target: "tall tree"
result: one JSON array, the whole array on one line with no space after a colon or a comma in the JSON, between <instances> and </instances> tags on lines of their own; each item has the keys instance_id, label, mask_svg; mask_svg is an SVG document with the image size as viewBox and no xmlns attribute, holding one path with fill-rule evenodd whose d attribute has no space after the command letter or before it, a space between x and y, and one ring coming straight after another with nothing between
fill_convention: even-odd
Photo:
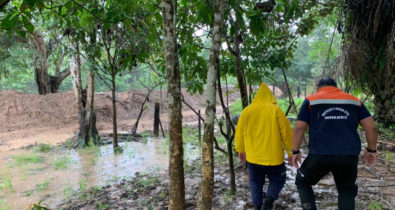
<instances>
[{"instance_id":1,"label":"tall tree","mask_svg":"<svg viewBox=\"0 0 395 210\"><path fill-rule=\"evenodd\" d=\"M207 89L206 87L207 98L206 119L204 125L203 159L202 170L202 181L200 187L198 209L212 209L212 203L214 184L214 159L213 148L214 128L216 108L216 91L217 73L219 70L219 55L221 46L223 22L224 2L223 0L215 0L214 9L214 14L212 30L212 43L210 52L209 65L207 76Z\"/></svg>"},{"instance_id":2,"label":"tall tree","mask_svg":"<svg viewBox=\"0 0 395 210\"><path fill-rule=\"evenodd\" d=\"M54 93L58 92L61 82L71 73L69 68L59 71L61 65L57 65L57 69L55 71L55 75L50 75L49 70L48 59L49 55L53 49L53 41L51 44L52 39L47 45L45 42L43 35L36 31L31 34L31 38L35 49L37 53L35 59L34 67L35 79L37 85L38 91L40 95L44 95L50 93ZM63 59L64 55L59 55L59 64L62 64Z\"/></svg>"},{"instance_id":3,"label":"tall tree","mask_svg":"<svg viewBox=\"0 0 395 210\"><path fill-rule=\"evenodd\" d=\"M240 1L236 0L233 5L233 12L229 13L229 22L232 23L232 27L234 27L230 34L234 36L231 38L234 44L232 48L229 39L227 42L228 50L232 53L235 58L235 62L234 66L235 70L235 74L237 79L241 98L242 104L243 109L247 107L249 103L248 102L247 83L246 85L245 75L242 66L242 61L240 48L241 46L243 34L244 32L240 30L240 23L244 22L243 17L243 11L241 7Z\"/></svg>"},{"instance_id":4,"label":"tall tree","mask_svg":"<svg viewBox=\"0 0 395 210\"><path fill-rule=\"evenodd\" d=\"M162 8L162 15L164 39L165 57L166 61L167 81L168 91L167 95L168 99L169 133L169 153L170 157L169 162L169 177L170 181L169 192L169 209L185 209L185 187L184 180L183 157L182 123L181 87L180 80L180 73L178 55L177 40L176 27L177 21L176 17L177 11L177 0L162 0L161 6Z\"/></svg>"},{"instance_id":5,"label":"tall tree","mask_svg":"<svg viewBox=\"0 0 395 210\"><path fill-rule=\"evenodd\" d=\"M17 2L13 5L7 6L6 15L1 18L1 29L6 30L11 34L15 31L18 36L18 41L27 43L30 48L35 50L36 52L33 59L34 61L34 69L35 79L39 94L44 95L50 93L54 93L58 92L61 83L70 73L69 69L67 68L61 71L60 70L64 55L62 50L57 50L60 54L56 56L59 59L55 61L60 65L56 64L55 75L51 75L49 72L49 63L50 55L56 52L56 47L63 48L58 46L61 41L61 35L60 37L57 30L50 30L52 26L49 24L44 24L46 18L53 18L51 11L37 12L37 7L43 8L44 3L38 3L35 1L25 1L21 2ZM35 24L41 24L40 29L36 28L32 23L33 17L36 17ZM44 33L45 29L48 29L48 33Z\"/></svg>"},{"instance_id":6,"label":"tall tree","mask_svg":"<svg viewBox=\"0 0 395 210\"><path fill-rule=\"evenodd\" d=\"M391 0L386 1L382 0L378 1L374 0L362 0L358 1L352 0L345 0L344 15L345 13L344 30L347 34L344 38L344 44L345 64L349 77L356 80L358 85L363 88L366 87L367 92L374 95L373 102L375 106L375 118L386 126L395 125L395 119L395 58L395 1Z\"/></svg>"}]
</instances>

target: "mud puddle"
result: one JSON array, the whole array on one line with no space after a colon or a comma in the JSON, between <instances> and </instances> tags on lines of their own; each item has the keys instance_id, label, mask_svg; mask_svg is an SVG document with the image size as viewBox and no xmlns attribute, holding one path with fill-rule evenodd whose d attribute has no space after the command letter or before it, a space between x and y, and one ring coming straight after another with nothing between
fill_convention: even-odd
<instances>
[{"instance_id":1,"label":"mud puddle","mask_svg":"<svg viewBox=\"0 0 395 210\"><path fill-rule=\"evenodd\" d=\"M70 150L41 146L30 149L21 149L3 152L0 153L0 209L24 209L30 204L41 201L53 209L60 203L70 198L76 193L91 187L101 186L116 183L124 179L131 179L136 173L145 174L165 174L168 166L168 146L165 139L159 138L147 138L142 142L126 142L120 143L124 150L122 154L114 154L112 145L76 150ZM193 146L186 145L185 156L186 160L192 161L198 157L199 149Z\"/></svg>"}]
</instances>

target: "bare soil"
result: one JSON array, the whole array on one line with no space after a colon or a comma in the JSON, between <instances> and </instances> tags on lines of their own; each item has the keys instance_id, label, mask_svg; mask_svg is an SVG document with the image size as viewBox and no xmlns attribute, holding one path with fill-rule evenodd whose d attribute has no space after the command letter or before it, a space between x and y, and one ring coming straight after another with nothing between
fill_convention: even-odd
<instances>
[{"instance_id":1,"label":"bare soil","mask_svg":"<svg viewBox=\"0 0 395 210\"><path fill-rule=\"evenodd\" d=\"M78 128L78 118L75 98L72 92L43 95L39 95L27 94L14 91L0 92L0 151L8 150L22 147L36 143L47 143L53 145L63 142L74 136ZM125 92L117 93L116 97L118 132L130 132L132 127L136 120L147 93L144 89ZM153 129L154 102L159 102L161 105L161 118L162 124L165 130L167 129L167 110L166 91L155 91L151 93L145 110L139 123L138 132ZM111 92L95 93L95 107L97 115L97 125L99 132L106 134L112 132L112 117ZM184 100L195 109L200 110L204 115L205 105L205 96L197 94L191 95L183 88ZM191 109L183 104L183 122L197 122L197 116ZM230 100L234 101L237 97L237 93L230 94Z\"/></svg>"}]
</instances>

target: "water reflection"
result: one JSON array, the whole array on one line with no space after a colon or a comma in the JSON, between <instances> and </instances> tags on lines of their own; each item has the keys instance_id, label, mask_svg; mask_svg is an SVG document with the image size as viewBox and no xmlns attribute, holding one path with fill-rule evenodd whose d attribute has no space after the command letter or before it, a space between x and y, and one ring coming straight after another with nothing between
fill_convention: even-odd
<instances>
[{"instance_id":1,"label":"water reflection","mask_svg":"<svg viewBox=\"0 0 395 210\"><path fill-rule=\"evenodd\" d=\"M124 178L129 178L137 172L144 173L165 173L168 166L168 147L163 138L148 138L147 143L135 142L126 142L120 143L124 150L122 154L114 154L112 145L109 145L78 150L57 150L45 153L36 152L33 150L17 150L0 153L0 187L6 179L12 181L12 188L0 189L0 208L5 207L13 209L24 209L28 204L37 202L41 200L51 208L55 208L58 204L71 196L74 192L86 187L100 186L119 181ZM24 155L27 156L37 156L41 157L43 161L39 163L27 163L22 166L16 165L16 158ZM199 149L193 146L185 145L185 160L192 161L198 157L199 153ZM65 157L72 160L66 169L55 170L54 164L60 157ZM49 181L48 187L44 189L38 188L36 186ZM25 196L27 191L32 191L31 195Z\"/></svg>"}]
</instances>

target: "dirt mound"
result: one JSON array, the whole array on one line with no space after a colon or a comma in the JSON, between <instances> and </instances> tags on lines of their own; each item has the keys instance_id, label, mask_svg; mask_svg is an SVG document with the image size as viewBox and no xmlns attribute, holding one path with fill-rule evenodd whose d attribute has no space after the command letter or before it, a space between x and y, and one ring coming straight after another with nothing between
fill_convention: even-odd
<instances>
[{"instance_id":1,"label":"dirt mound","mask_svg":"<svg viewBox=\"0 0 395 210\"><path fill-rule=\"evenodd\" d=\"M36 95L20 93L15 91L9 91L7 92L0 92L0 121L4 123L0 123L0 131L4 132L34 127L43 127L47 126L56 127L60 127L66 124L77 122L76 108L72 105L75 101L71 93L64 93L44 95Z\"/></svg>"},{"instance_id":2,"label":"dirt mound","mask_svg":"<svg viewBox=\"0 0 395 210\"><path fill-rule=\"evenodd\" d=\"M27 94L14 91L9 91L5 92L0 92L0 122L0 132L5 132L29 128L38 128L45 127L60 128L72 124L78 124L78 119L73 92L71 92L43 95L39 95ZM137 117L142 104L148 91L140 90L117 93L116 98L118 121L127 120L131 121ZM95 107L97 114L98 123L110 123L112 114L111 95L108 91L104 93L96 93L95 98ZM153 114L154 106L155 101L161 103L162 113L167 113L166 91L155 91L150 95L144 115ZM183 93L186 102L196 109L204 106L204 96L197 94L192 96L183 89ZM183 106L184 111L189 107Z\"/></svg>"},{"instance_id":3,"label":"dirt mound","mask_svg":"<svg viewBox=\"0 0 395 210\"><path fill-rule=\"evenodd\" d=\"M54 145L61 143L72 137L78 129L78 118L75 98L72 92L43 95L39 95L27 94L14 91L0 92L0 151L21 147L36 143L48 143ZM121 92L116 94L117 117L118 131L121 132L125 131L130 132L138 116L142 104L146 97L148 90L133 90L135 91ZM167 130L167 108L166 91L158 91L151 92L149 99L145 106L145 109L139 123L137 131L153 130L154 103L159 102L161 105L161 119L164 130ZM112 105L110 92L95 93L95 108L97 115L97 126L99 133L104 134L112 133ZM184 100L195 110L200 110L204 116L206 102L206 96L201 94L189 95L184 88L183 90ZM183 123L188 124L197 122L197 115L187 106L183 104ZM236 92L229 96L230 101L233 101L239 97Z\"/></svg>"}]
</instances>

